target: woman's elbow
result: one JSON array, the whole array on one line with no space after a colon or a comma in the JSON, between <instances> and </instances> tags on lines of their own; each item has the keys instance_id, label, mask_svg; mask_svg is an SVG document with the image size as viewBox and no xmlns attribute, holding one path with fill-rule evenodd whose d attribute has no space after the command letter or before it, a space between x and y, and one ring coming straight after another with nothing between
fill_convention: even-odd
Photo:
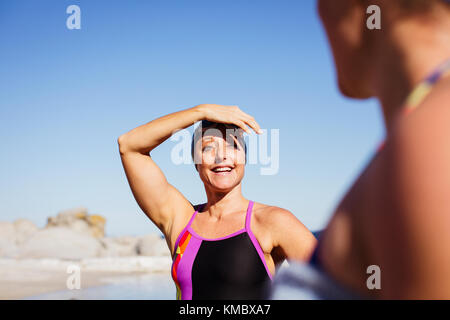
<instances>
[{"instance_id":1,"label":"woman's elbow","mask_svg":"<svg viewBox=\"0 0 450 320\"><path fill-rule=\"evenodd\" d=\"M126 139L126 134L122 134L122 135L118 137L117 141L119 149L120 154L122 155L129 151L129 150Z\"/></svg>"}]
</instances>

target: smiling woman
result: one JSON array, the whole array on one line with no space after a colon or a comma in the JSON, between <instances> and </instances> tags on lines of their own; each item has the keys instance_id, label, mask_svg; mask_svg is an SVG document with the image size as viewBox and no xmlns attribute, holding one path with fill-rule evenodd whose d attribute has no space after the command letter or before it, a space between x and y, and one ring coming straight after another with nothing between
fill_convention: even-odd
<instances>
[{"instance_id":1,"label":"smiling woman","mask_svg":"<svg viewBox=\"0 0 450 320\"><path fill-rule=\"evenodd\" d=\"M316 243L314 236L292 213L284 209L247 200L242 194L242 181L245 173L246 149L242 130L250 133L249 127L260 134L260 127L254 118L240 110L237 106L227 106L204 104L156 119L119 137L118 141L123 166L134 197L143 211L163 233L173 257L172 276L176 286L178 299L262 299L266 297L267 290L276 268L286 259L304 261L308 260ZM152 159L149 153L178 130L185 128L198 121L203 121L195 131L192 143L192 154L196 168L203 183L207 197L207 203L194 207L178 190L168 183L163 173Z\"/></svg>"}]
</instances>

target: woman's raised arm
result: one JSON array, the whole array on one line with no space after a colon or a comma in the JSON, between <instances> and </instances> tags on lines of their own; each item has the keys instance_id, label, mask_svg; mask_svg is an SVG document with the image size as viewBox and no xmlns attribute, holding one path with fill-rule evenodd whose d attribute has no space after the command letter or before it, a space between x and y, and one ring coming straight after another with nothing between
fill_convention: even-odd
<instances>
[{"instance_id":1,"label":"woman's raised arm","mask_svg":"<svg viewBox=\"0 0 450 320\"><path fill-rule=\"evenodd\" d=\"M177 235L187 222L193 211L192 205L178 190L168 183L163 173L150 156L150 152L178 130L188 127L197 121L204 120L236 124L248 131L247 124L255 130L260 130L253 118L243 112L236 106L226 106L203 104L164 116L134 129L122 135L118 139L119 149L124 169L133 194L140 208L163 233L172 252Z\"/></svg>"},{"instance_id":2,"label":"woman's raised arm","mask_svg":"<svg viewBox=\"0 0 450 320\"><path fill-rule=\"evenodd\" d=\"M169 246L172 252L176 236L172 234L177 225L178 219L181 224L193 210L192 205L178 190L168 183L164 174L151 157L150 152L167 139L178 129L183 129L202 119L203 115L201 109L195 107L167 115L140 126L122 135L118 139L119 149L126 176L134 197L142 210L161 231L165 236Z\"/></svg>"}]
</instances>

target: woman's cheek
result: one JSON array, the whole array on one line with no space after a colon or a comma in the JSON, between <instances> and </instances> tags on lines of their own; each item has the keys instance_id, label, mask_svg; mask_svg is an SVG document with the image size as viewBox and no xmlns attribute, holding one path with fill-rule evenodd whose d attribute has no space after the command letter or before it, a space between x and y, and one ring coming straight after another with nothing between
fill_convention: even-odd
<instances>
[{"instance_id":1,"label":"woman's cheek","mask_svg":"<svg viewBox=\"0 0 450 320\"><path fill-rule=\"evenodd\" d=\"M239 152L236 157L237 161L236 161L238 165L242 165L245 166L246 158L245 152Z\"/></svg>"},{"instance_id":2,"label":"woman's cheek","mask_svg":"<svg viewBox=\"0 0 450 320\"><path fill-rule=\"evenodd\" d=\"M204 152L202 156L202 163L205 164L213 164L215 162L215 158L212 152Z\"/></svg>"}]
</instances>

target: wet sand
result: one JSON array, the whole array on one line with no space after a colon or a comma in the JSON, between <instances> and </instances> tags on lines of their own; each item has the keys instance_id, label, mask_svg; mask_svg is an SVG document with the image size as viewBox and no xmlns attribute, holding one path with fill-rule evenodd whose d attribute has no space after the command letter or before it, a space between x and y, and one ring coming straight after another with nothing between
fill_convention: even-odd
<instances>
[{"instance_id":1,"label":"wet sand","mask_svg":"<svg viewBox=\"0 0 450 320\"><path fill-rule=\"evenodd\" d=\"M160 268L149 268L148 260L125 259L120 260L116 265L112 265L110 261L100 261L76 262L52 260L24 260L20 261L9 259L0 259L0 299L22 299L41 296L45 299L45 294L57 292L57 295L48 295L47 299L68 299L75 297L83 296L81 292L93 292L84 290L91 288L97 288L114 285L116 286L122 283L131 284L129 290L133 291L133 283L138 286L144 281L148 281L147 290L151 290L153 286L156 291L160 280L154 280L158 278L153 275L159 275L168 290L169 268L167 265L168 261L162 260L159 264ZM67 272L67 267L77 263L81 266L80 271L80 289L69 289L67 285L68 278L74 274ZM92 299L103 299L102 294L104 295L108 292L98 293L98 297L93 296ZM148 279L153 279L150 283ZM146 264L141 261L148 262Z\"/></svg>"}]
</instances>

